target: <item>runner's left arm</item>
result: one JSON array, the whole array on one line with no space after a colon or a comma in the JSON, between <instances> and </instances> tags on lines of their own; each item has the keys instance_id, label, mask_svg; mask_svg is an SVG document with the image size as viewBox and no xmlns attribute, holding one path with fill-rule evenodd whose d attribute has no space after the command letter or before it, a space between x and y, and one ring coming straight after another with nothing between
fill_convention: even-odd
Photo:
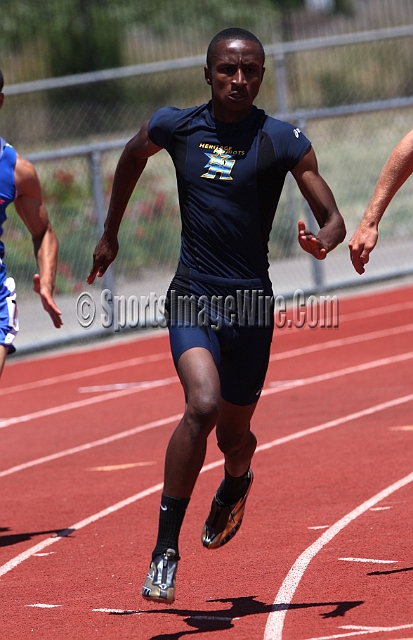
<instances>
[{"instance_id":1,"label":"runner's left arm","mask_svg":"<svg viewBox=\"0 0 413 640\"><path fill-rule=\"evenodd\" d=\"M332 192L328 185L319 173L317 159L314 151L311 146L292 171L294 177L302 194L307 201L321 230L316 234L307 229L303 221L298 221L298 239L301 247L318 259L323 260L328 253L344 240L346 232L344 221L339 211Z\"/></svg>"}]
</instances>

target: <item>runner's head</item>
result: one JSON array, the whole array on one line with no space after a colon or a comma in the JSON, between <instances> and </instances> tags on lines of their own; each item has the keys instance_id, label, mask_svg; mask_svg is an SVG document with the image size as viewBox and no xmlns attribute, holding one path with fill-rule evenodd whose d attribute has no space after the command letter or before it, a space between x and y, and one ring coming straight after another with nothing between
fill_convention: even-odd
<instances>
[{"instance_id":1,"label":"runner's head","mask_svg":"<svg viewBox=\"0 0 413 640\"><path fill-rule=\"evenodd\" d=\"M207 64L204 69L206 82L211 86L212 94L212 114L217 120L230 123L242 120L250 114L255 98L258 94L265 70L264 65L265 55L262 44L252 33L240 28L232 28L221 31L213 38L208 48L207 59Z\"/></svg>"},{"instance_id":2,"label":"runner's head","mask_svg":"<svg viewBox=\"0 0 413 640\"><path fill-rule=\"evenodd\" d=\"M206 62L208 67L211 68L212 60L215 53L217 44L223 41L231 42L239 40L256 43L261 53L263 66L265 62L265 52L262 44L258 38L252 33L244 28L232 27L223 30L214 36L209 44L207 51Z\"/></svg>"}]
</instances>

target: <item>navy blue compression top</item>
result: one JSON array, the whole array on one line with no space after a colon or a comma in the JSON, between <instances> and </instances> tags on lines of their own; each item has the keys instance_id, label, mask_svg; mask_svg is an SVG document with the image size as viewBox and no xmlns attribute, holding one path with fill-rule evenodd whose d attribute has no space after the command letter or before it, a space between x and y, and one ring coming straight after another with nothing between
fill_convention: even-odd
<instances>
[{"instance_id":1,"label":"navy blue compression top","mask_svg":"<svg viewBox=\"0 0 413 640\"><path fill-rule=\"evenodd\" d=\"M179 261L200 273L227 278L264 278L268 268L268 242L274 216L287 172L294 168L312 144L295 126L268 116L254 105L248 117L237 123L222 123L211 115L211 102L202 106L185 109L166 107L157 111L149 121L148 132L151 141L168 151L175 165L182 221L182 241Z\"/></svg>"}]
</instances>

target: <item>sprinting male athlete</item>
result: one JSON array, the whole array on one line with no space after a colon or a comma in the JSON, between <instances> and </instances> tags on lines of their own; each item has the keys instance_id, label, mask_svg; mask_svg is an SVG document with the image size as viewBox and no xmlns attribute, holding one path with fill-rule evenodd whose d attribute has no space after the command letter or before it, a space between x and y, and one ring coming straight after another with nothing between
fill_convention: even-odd
<instances>
[{"instance_id":1,"label":"sprinting male athlete","mask_svg":"<svg viewBox=\"0 0 413 640\"><path fill-rule=\"evenodd\" d=\"M262 389L268 364L273 328L273 313L268 313L264 301L273 295L268 273L267 245L274 215L287 171L292 172L320 227L316 236L307 229L302 221L298 222L298 240L304 250L322 260L345 236L345 225L329 188L318 172L316 156L308 139L294 126L271 118L253 105L264 76L264 48L256 36L242 29L232 28L218 33L209 44L204 77L212 92L211 102L202 106L185 109L166 107L157 111L126 146L117 165L104 232L95 250L88 283L103 275L118 253L117 234L127 203L148 159L163 148L168 151L175 165L182 221L182 241L178 267L169 289L167 310L172 354L185 396L185 412L167 446L158 535L142 594L148 600L170 604L175 599L175 579L179 557L178 537L188 503L205 457L208 436L215 426L218 446L225 456L224 478L215 495L201 535L202 545L208 549L216 549L230 541L241 525L246 501L253 481L250 465L257 441L249 426ZM248 307L251 311L246 318L242 310Z\"/></svg>"},{"instance_id":2,"label":"sprinting male athlete","mask_svg":"<svg viewBox=\"0 0 413 640\"><path fill-rule=\"evenodd\" d=\"M34 275L33 288L40 296L44 308L49 314L56 328L62 326L61 313L53 299L58 250L58 242L43 202L40 183L36 172L32 164L18 155L13 147L0 137L0 238L3 233L3 225L6 220L6 207L13 201L18 214L31 234L39 273ZM4 244L0 239L0 377L3 369L7 354L16 351L13 342L18 330L15 283L13 278L7 276L4 260L5 252ZM3 91L4 81L3 75L0 70L0 110L4 103L4 95Z\"/></svg>"}]
</instances>

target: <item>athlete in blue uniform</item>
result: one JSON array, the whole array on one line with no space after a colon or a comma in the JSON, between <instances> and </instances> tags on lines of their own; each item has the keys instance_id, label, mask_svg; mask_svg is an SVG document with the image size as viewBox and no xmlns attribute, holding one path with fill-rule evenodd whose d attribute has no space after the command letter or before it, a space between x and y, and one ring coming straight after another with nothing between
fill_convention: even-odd
<instances>
[{"instance_id":1,"label":"athlete in blue uniform","mask_svg":"<svg viewBox=\"0 0 413 640\"><path fill-rule=\"evenodd\" d=\"M228 542L240 527L253 478L250 463L256 447L256 439L249 426L262 388L268 364L273 325L272 291L268 275L267 244L274 215L287 172L291 171L319 224L320 230L316 236L299 221L298 240L303 249L322 260L345 236L345 226L330 190L318 172L316 157L309 141L295 126L272 119L253 105L264 75L264 51L259 39L244 29L229 29L219 33L209 44L205 77L212 90L212 102L200 107L181 110L170 107L158 110L126 146L117 166L104 234L97 245L88 282L92 283L97 275L102 276L118 252L117 232L128 201L149 157L165 147L175 164L182 221L182 241L178 267L169 289L167 309L172 354L184 391L186 403L185 413L170 440L166 454L164 481L157 540L142 595L149 600L171 604L175 597L175 576L179 559L178 538L187 505L205 457L208 436L215 426L218 444L225 457L225 476L214 498L201 535L202 545L214 550Z\"/></svg>"},{"instance_id":2,"label":"athlete in blue uniform","mask_svg":"<svg viewBox=\"0 0 413 640\"><path fill-rule=\"evenodd\" d=\"M58 243L42 200L41 189L38 177L32 164L18 155L12 146L0 137L0 239L3 234L3 225L6 220L6 207L13 201L17 212L32 235L35 255L40 274L35 274L33 281L34 289L40 295L44 308L50 315L55 326L58 328L62 325L61 314L53 299L53 293L57 261ZM13 278L7 276L4 260L5 250L3 242L0 240L0 377L7 353L11 353L16 350L12 343L18 330L15 285ZM2 72L0 70L0 110L4 102L3 86L4 82Z\"/></svg>"}]
</instances>

